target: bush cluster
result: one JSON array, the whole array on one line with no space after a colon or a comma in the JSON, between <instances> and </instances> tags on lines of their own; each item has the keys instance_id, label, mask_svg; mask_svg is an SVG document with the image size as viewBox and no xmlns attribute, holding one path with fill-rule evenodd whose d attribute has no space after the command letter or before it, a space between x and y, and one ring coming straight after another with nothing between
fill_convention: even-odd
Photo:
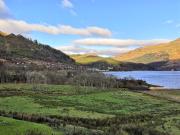
<instances>
[{"instance_id":1,"label":"bush cluster","mask_svg":"<svg viewBox=\"0 0 180 135\"><path fill-rule=\"evenodd\" d=\"M135 80L131 78L119 79L113 76L108 76L100 72L89 71L71 70L67 70L51 71L47 70L37 71L9 70L4 69L0 70L0 83L22 83L41 84L58 84L62 85L65 84L79 86L86 86L104 88L125 88L143 90L148 89L149 85L144 81L140 80Z\"/></svg>"}]
</instances>

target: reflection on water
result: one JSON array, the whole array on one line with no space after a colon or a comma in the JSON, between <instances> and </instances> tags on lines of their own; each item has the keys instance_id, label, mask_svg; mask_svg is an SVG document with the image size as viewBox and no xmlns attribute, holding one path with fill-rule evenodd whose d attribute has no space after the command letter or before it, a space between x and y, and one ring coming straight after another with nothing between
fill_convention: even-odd
<instances>
[{"instance_id":1,"label":"reflection on water","mask_svg":"<svg viewBox=\"0 0 180 135\"><path fill-rule=\"evenodd\" d=\"M131 77L135 79L139 79L144 80L149 83L152 84L162 86L165 88L180 89L180 71L133 71L123 72L119 71L117 72L105 72L105 74L108 74L113 75L119 78L130 77Z\"/></svg>"}]
</instances>

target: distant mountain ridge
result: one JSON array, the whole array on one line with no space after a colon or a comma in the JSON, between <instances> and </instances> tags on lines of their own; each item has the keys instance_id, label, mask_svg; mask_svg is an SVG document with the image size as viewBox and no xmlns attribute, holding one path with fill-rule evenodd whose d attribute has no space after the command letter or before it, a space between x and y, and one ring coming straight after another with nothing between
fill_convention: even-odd
<instances>
[{"instance_id":1,"label":"distant mountain ridge","mask_svg":"<svg viewBox=\"0 0 180 135\"><path fill-rule=\"evenodd\" d=\"M71 55L71 56L76 62L89 68L91 68L101 70L119 71L138 70L148 70L152 69L150 67L145 65L146 64L139 64L124 62L120 62L110 57L102 57L95 54L78 54L74 55Z\"/></svg>"},{"instance_id":2,"label":"distant mountain ridge","mask_svg":"<svg viewBox=\"0 0 180 135\"><path fill-rule=\"evenodd\" d=\"M87 54L81 55L71 55L72 58L78 63L83 64L100 69L106 69L110 68L113 70L180 70L180 38L177 39L168 43L164 43L156 45L147 46L142 48L136 49L132 51L126 53L112 58L104 58L97 55L92 55Z\"/></svg>"},{"instance_id":3,"label":"distant mountain ridge","mask_svg":"<svg viewBox=\"0 0 180 135\"><path fill-rule=\"evenodd\" d=\"M168 43L164 43L156 45L148 46L134 50L124 54L116 56L114 59L119 61L123 61L137 63L142 63L147 64L155 62L170 61L175 61L180 60L180 38L177 39Z\"/></svg>"},{"instance_id":4,"label":"distant mountain ridge","mask_svg":"<svg viewBox=\"0 0 180 135\"><path fill-rule=\"evenodd\" d=\"M10 60L21 59L40 60L40 61L51 62L69 63L71 64L76 62L72 59L70 57L59 50L57 50L47 45L44 45L37 42L37 40L33 41L22 36L23 35L8 34L10 35L3 33L5 32L0 32L0 59L6 59Z\"/></svg>"}]
</instances>

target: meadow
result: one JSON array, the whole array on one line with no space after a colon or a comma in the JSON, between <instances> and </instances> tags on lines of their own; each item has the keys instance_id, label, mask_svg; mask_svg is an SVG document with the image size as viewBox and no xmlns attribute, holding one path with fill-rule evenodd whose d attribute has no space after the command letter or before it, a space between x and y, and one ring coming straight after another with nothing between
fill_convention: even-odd
<instances>
[{"instance_id":1,"label":"meadow","mask_svg":"<svg viewBox=\"0 0 180 135\"><path fill-rule=\"evenodd\" d=\"M31 130L44 134L51 134L58 135L62 135L64 134L59 131L56 131L54 130L50 127L46 125L38 124L32 122L28 122L19 120L11 119L12 118L1 117L0 115L0 134L3 135L20 135L29 134L27 133L31 131Z\"/></svg>"},{"instance_id":2,"label":"meadow","mask_svg":"<svg viewBox=\"0 0 180 135\"><path fill-rule=\"evenodd\" d=\"M164 92L166 96L162 96L156 92L153 96L152 93L135 91L130 91L126 88L121 88L117 89L113 88L104 88L86 87L66 85L55 85L21 84L1 84L0 87L0 135L17 135L29 135L27 130L34 131L38 130L39 134L37 135L57 135L61 134L68 135L79 135L83 134L92 135L125 135L144 134L155 135L153 134L162 135L178 135L180 132L180 105L178 101L169 99L168 95L172 96L176 95L177 100L180 96L180 92L178 91L173 92L165 91Z\"/></svg>"}]
</instances>

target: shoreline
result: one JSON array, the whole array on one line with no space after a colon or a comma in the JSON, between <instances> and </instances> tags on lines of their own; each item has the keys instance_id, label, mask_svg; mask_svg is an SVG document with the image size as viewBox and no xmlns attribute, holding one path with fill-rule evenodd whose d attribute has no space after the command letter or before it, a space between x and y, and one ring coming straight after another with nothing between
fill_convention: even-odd
<instances>
[{"instance_id":1,"label":"shoreline","mask_svg":"<svg viewBox=\"0 0 180 135\"><path fill-rule=\"evenodd\" d=\"M170 88L166 88L159 86L155 87L157 86L153 87L155 86L149 88L150 92L151 91L155 90L153 91L157 90L155 91L159 90L170 91L180 91L180 87L179 89L177 88L178 89Z\"/></svg>"},{"instance_id":2,"label":"shoreline","mask_svg":"<svg viewBox=\"0 0 180 135\"><path fill-rule=\"evenodd\" d=\"M180 103L180 89L167 89L160 87L153 88L155 87L152 88L148 91L143 91L142 93L149 95L154 97L163 99L168 100L172 102Z\"/></svg>"}]
</instances>

